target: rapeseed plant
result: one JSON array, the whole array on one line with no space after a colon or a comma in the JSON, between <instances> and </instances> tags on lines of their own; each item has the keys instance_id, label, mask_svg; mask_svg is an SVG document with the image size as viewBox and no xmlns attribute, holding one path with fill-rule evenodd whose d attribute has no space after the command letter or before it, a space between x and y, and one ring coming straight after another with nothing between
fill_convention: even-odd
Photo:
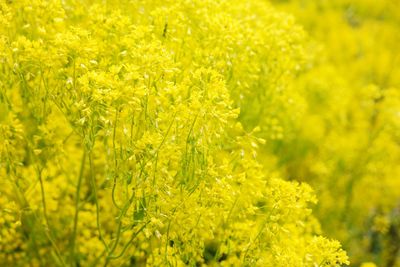
<instances>
[{"instance_id":1,"label":"rapeseed plant","mask_svg":"<svg viewBox=\"0 0 400 267\"><path fill-rule=\"evenodd\" d=\"M306 266L316 264L334 266L348 261L338 242L319 237L318 224L311 214L308 203L316 201L309 186L284 181L263 171L257 159L257 144L264 141L244 129L238 121L240 101L251 101L253 83L265 83L265 73L279 85L279 76L290 74L297 57L301 58L301 29L289 34L294 27L292 19L264 4L203 1L160 2L156 1L136 2L114 1L101 5L87 1L9 1L1 3L1 165L2 187L0 196L2 217L0 262L4 265L23 266L108 266L149 265L153 266L212 265ZM257 55L271 55L266 62ZM250 9L244 18L240 15L243 9ZM268 94L275 95L274 89L265 89ZM261 31L266 26L271 30Z\"/></svg>"},{"instance_id":2,"label":"rapeseed plant","mask_svg":"<svg viewBox=\"0 0 400 267\"><path fill-rule=\"evenodd\" d=\"M377 67L375 86L364 80L370 70L362 63L352 65L353 73L346 74L344 70L346 55L336 61L333 55L340 47L315 52L320 45L310 39L294 18L261 1L160 1L156 0L142 1L13 0L0 2L0 226L0 264L7 266L337 266L349 264L348 257L338 241L324 237L319 222L331 237L340 239L354 256L356 252L348 242L359 242L359 238L343 233L348 229L364 230L365 213L372 210L370 230L389 243L383 253L391 253L395 240L387 234L396 226L395 189L383 200L382 191L398 182L388 178L398 172L398 93L395 87L396 72L384 79L387 72ZM365 198L357 197L366 187L375 186L374 177L382 177L383 186L366 197L375 200L366 208ZM311 207L317 202L315 193L304 181L311 182L322 202L317 207L318 220L311 212ZM347 223L345 230L335 227L341 220Z\"/></svg>"},{"instance_id":3,"label":"rapeseed plant","mask_svg":"<svg viewBox=\"0 0 400 267\"><path fill-rule=\"evenodd\" d=\"M294 135L265 148L265 153L269 159L272 150L276 155L275 160L283 171L283 177L309 182L316 190L320 200L316 213L328 235L338 238L348 252L352 263L358 265L363 262L374 262L379 266L396 266L400 263L399 256L399 237L398 211L400 202L399 157L399 116L400 112L398 52L397 47L399 39L399 14L396 1L343 0L325 1L294 1L275 1L281 9L292 12L312 38L310 48L311 61L306 70L294 80L291 86L295 87L306 100L306 108L297 126L291 128Z\"/></svg>"}]
</instances>

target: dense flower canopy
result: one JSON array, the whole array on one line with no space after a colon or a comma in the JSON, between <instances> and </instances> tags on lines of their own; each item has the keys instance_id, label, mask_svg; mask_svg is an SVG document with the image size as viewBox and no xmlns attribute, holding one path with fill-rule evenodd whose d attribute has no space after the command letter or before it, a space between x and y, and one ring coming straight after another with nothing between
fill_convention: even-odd
<instances>
[{"instance_id":1,"label":"dense flower canopy","mask_svg":"<svg viewBox=\"0 0 400 267\"><path fill-rule=\"evenodd\" d=\"M400 78L396 69L387 62L391 57L389 44L368 46L366 28L358 28L355 36L341 43L331 41L335 32L326 30L328 23L338 23L344 0L335 0L336 4L317 6L311 1L303 7L311 16L297 14L299 1L269 3L261 1L189 0L104 1L78 0L2 0L0 7L0 265L11 266L338 266L350 264L347 254L341 247L340 240L356 262L371 261L381 263L396 262L396 241L390 232L399 228L398 213L399 187L400 137L400 94L395 87ZM399 28L397 14L391 14L375 31L384 29L387 40ZM366 63L375 59L370 51L377 47L386 53L380 67L367 67ZM364 44L365 57L346 66L359 43ZM330 20L320 23L315 12L329 13ZM367 7L365 23L377 23ZM340 31L352 37L352 24ZM341 53L340 44L355 48ZM360 0L357 7L363 7L364 2ZM369 246L380 246L371 251Z\"/></svg>"}]
</instances>

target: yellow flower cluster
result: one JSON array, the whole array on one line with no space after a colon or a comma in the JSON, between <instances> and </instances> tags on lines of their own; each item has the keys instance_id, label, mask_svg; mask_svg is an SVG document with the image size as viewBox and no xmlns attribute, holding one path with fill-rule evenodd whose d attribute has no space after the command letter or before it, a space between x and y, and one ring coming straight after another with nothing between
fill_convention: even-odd
<instances>
[{"instance_id":1,"label":"yellow flower cluster","mask_svg":"<svg viewBox=\"0 0 400 267\"><path fill-rule=\"evenodd\" d=\"M300 118L290 129L293 135L264 149L266 157L270 158L271 151L275 154L274 161L281 170L283 177L309 182L316 190L319 201L316 212L324 230L331 236L340 240L350 257L350 261L357 266L362 263L380 266L398 266L400 262L399 216L400 200L400 148L400 74L398 46L400 35L400 15L397 2L389 0L376 1L372 0L361 0L303 1L292 0L288 1L273 1L280 9L293 13L310 37L308 48L309 60L301 74L293 80L291 85L305 98L306 107L301 112Z\"/></svg>"},{"instance_id":2,"label":"yellow flower cluster","mask_svg":"<svg viewBox=\"0 0 400 267\"><path fill-rule=\"evenodd\" d=\"M400 77L394 50L400 18L390 5L393 1L354 0L351 5L344 0L326 1L274 1L279 8L292 12L305 27L299 26L293 17L263 1L221 0L155 0L139 1L117 0L7 0L0 3L0 266L340 266L349 264L348 257L338 241L324 237L321 228L344 244L355 263L365 261L364 265L395 263L399 228L398 211L400 158L400 94L396 88ZM310 209L317 201L312 189L306 182L315 187L319 201L315 218ZM382 34L383 45L369 32L372 28L375 35ZM343 41L336 41L338 32L342 33ZM337 25L337 31L331 30L330 25Z\"/></svg>"}]
</instances>

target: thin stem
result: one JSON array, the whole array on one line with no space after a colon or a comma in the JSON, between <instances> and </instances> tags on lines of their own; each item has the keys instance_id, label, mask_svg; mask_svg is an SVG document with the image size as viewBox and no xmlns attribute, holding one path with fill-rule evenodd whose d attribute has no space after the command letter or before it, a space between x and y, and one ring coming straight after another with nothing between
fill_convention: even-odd
<instances>
[{"instance_id":1,"label":"thin stem","mask_svg":"<svg viewBox=\"0 0 400 267\"><path fill-rule=\"evenodd\" d=\"M246 258L251 246L258 240L265 228L268 222L268 218L267 220L266 218L259 230L256 236L252 242L250 239L250 242L247 247L244 254L243 259L243 264L246 259Z\"/></svg>"},{"instance_id":2,"label":"thin stem","mask_svg":"<svg viewBox=\"0 0 400 267\"><path fill-rule=\"evenodd\" d=\"M53 247L57 257L60 262L62 266L66 266L62 258L59 250L52 236L51 235L51 231L48 217L47 212L47 207L45 198L45 194L43 181L42 176L42 170L37 169L40 184L41 194L43 210L43 213L46 225L45 233L46 235Z\"/></svg>"},{"instance_id":3,"label":"thin stem","mask_svg":"<svg viewBox=\"0 0 400 267\"><path fill-rule=\"evenodd\" d=\"M105 261L104 267L106 267L111 259L110 257L117 247L118 244L120 239L121 233L122 222L121 219L119 219L117 231L117 236L115 241L113 245L106 258L106 263Z\"/></svg>"},{"instance_id":4,"label":"thin stem","mask_svg":"<svg viewBox=\"0 0 400 267\"><path fill-rule=\"evenodd\" d=\"M123 248L119 255L114 256L114 255L109 256L108 258L113 259L117 259L123 256L128 248L131 246L134 239L139 233L141 233L150 222L150 220L143 225L135 232L132 235L130 239Z\"/></svg>"},{"instance_id":5,"label":"thin stem","mask_svg":"<svg viewBox=\"0 0 400 267\"><path fill-rule=\"evenodd\" d=\"M106 258L106 261L104 266L106 267L111 259L112 255L117 247L118 244L120 240L121 235L122 223L122 219L125 215L127 211L131 205L135 197L135 191L134 191L129 199L125 204L124 207L121 208L120 213L117 218L118 224L117 231L117 235L112 247L108 252L108 254Z\"/></svg>"},{"instance_id":6,"label":"thin stem","mask_svg":"<svg viewBox=\"0 0 400 267\"><path fill-rule=\"evenodd\" d=\"M96 209L96 220L99 237L105 248L108 253L109 250L108 246L106 243L103 236L101 231L100 216L99 204L97 191L95 179L93 163L92 155L92 151L90 149L88 155L89 155L90 175L91 184L93 192Z\"/></svg>"},{"instance_id":7,"label":"thin stem","mask_svg":"<svg viewBox=\"0 0 400 267\"><path fill-rule=\"evenodd\" d=\"M114 173L113 178L112 197L112 201L116 208L121 209L117 203L116 200L115 195L115 191L117 184L117 169L118 167L116 143L115 142L116 136L116 132L118 120L118 113L119 115L118 108L116 110L115 117L115 121L113 131L113 137L112 144L113 142L114 160Z\"/></svg>"},{"instance_id":8,"label":"thin stem","mask_svg":"<svg viewBox=\"0 0 400 267\"><path fill-rule=\"evenodd\" d=\"M79 214L80 193L81 189L81 185L84 173L84 169L86 161L86 149L84 149L84 150L81 162L80 170L79 174L75 199L75 211L73 229L72 237L71 242L71 249L70 253L72 265L75 265L75 248L77 233L78 218Z\"/></svg>"}]
</instances>

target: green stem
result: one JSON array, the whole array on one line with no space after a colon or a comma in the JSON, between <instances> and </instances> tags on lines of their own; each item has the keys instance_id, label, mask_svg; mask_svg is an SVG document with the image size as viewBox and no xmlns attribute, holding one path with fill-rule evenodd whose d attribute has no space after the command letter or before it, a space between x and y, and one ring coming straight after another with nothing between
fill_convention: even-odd
<instances>
[{"instance_id":1,"label":"green stem","mask_svg":"<svg viewBox=\"0 0 400 267\"><path fill-rule=\"evenodd\" d=\"M91 184L93 192L96 209L96 220L99 237L105 248L108 253L109 250L108 246L106 243L103 236L101 231L100 216L100 211L96 184L94 172L93 161L92 156L92 152L90 149L88 155L89 155L90 175Z\"/></svg>"},{"instance_id":2,"label":"green stem","mask_svg":"<svg viewBox=\"0 0 400 267\"><path fill-rule=\"evenodd\" d=\"M109 256L108 258L113 259L117 259L123 256L128 248L131 246L133 241L138 234L141 233L150 222L150 220L143 225L135 232L132 235L130 239L125 245L120 253L120 254L114 256L114 255Z\"/></svg>"},{"instance_id":3,"label":"green stem","mask_svg":"<svg viewBox=\"0 0 400 267\"><path fill-rule=\"evenodd\" d=\"M60 262L62 266L66 266L65 263L62 258L59 250L52 236L51 235L51 231L48 217L47 212L47 207L45 198L45 194L43 181L42 176L42 170L37 170L40 184L41 194L43 210L44 220L45 218L46 227L45 231L44 231L46 235L53 247L57 257Z\"/></svg>"},{"instance_id":4,"label":"green stem","mask_svg":"<svg viewBox=\"0 0 400 267\"><path fill-rule=\"evenodd\" d=\"M115 117L115 121L113 131L113 137L112 144L113 142L114 160L114 173L113 178L112 197L112 201L115 207L119 209L121 209L117 203L116 200L115 195L115 191L117 183L117 173L118 169L117 152L115 141L116 137L116 132L118 120L118 113L119 115L118 108L116 110Z\"/></svg>"},{"instance_id":5,"label":"green stem","mask_svg":"<svg viewBox=\"0 0 400 267\"><path fill-rule=\"evenodd\" d=\"M70 253L71 260L73 267L75 264L75 248L77 233L77 229L79 212L80 194L82 181L84 173L84 168L86 161L86 149L84 149L83 155L82 157L80 170L79 174L77 187L75 199L75 211L73 229L72 237L71 242L71 249Z\"/></svg>"}]
</instances>

